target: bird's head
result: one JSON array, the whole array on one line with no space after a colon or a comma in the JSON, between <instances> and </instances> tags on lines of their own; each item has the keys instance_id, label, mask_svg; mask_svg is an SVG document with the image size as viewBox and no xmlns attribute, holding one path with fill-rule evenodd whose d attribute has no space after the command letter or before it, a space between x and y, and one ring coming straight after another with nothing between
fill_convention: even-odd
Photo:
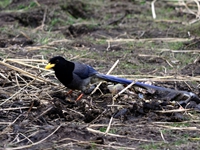
<instances>
[{"instance_id":1,"label":"bird's head","mask_svg":"<svg viewBox=\"0 0 200 150\"><path fill-rule=\"evenodd\" d=\"M48 61L50 62L45 66L45 69L52 69L59 68L59 66L62 67L64 63L65 65L66 61L63 57L59 56L57 56L52 58Z\"/></svg>"}]
</instances>

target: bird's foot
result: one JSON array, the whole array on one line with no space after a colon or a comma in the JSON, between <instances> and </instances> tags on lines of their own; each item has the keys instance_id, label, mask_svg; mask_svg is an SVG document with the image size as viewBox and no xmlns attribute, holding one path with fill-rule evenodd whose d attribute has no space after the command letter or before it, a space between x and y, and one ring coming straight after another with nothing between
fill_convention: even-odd
<instances>
[{"instance_id":1,"label":"bird's foot","mask_svg":"<svg viewBox=\"0 0 200 150\"><path fill-rule=\"evenodd\" d=\"M71 95L73 91L74 90L71 90L67 92L66 95Z\"/></svg>"},{"instance_id":2,"label":"bird's foot","mask_svg":"<svg viewBox=\"0 0 200 150\"><path fill-rule=\"evenodd\" d=\"M84 93L80 94L78 98L75 100L78 101L82 98L84 94L82 94Z\"/></svg>"}]
</instances>

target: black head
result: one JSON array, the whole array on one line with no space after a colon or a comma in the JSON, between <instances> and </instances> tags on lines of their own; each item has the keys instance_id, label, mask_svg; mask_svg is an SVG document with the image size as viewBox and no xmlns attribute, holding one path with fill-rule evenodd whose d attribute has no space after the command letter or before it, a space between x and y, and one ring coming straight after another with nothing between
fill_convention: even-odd
<instances>
[{"instance_id":1,"label":"black head","mask_svg":"<svg viewBox=\"0 0 200 150\"><path fill-rule=\"evenodd\" d=\"M63 69L67 66L69 66L68 62L69 63L71 63L64 58L60 56L56 56L50 59L48 64L46 65L45 69L54 69L55 71L56 67L58 70L58 68Z\"/></svg>"}]
</instances>

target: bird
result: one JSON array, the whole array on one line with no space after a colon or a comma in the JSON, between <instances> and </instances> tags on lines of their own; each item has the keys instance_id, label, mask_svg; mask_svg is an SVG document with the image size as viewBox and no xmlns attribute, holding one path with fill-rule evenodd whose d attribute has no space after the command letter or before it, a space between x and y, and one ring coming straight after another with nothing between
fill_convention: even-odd
<instances>
[{"instance_id":1,"label":"bird","mask_svg":"<svg viewBox=\"0 0 200 150\"><path fill-rule=\"evenodd\" d=\"M89 65L80 62L74 61L69 61L64 58L61 56L56 56L52 58L51 58L48 63L45 67L45 69L53 69L57 78L63 85L72 90L78 90L82 91L82 94L76 100L80 100L83 95L83 94L87 94L91 92L94 88L93 84L99 82L103 80L105 81L127 85L131 84L134 81L123 78L117 77L112 75L108 75L100 73L92 67ZM200 99L194 93L185 91L181 91L173 89L158 86L146 84L141 82L135 82L133 86L137 86L146 89L153 89L162 93L169 92L179 95L179 94L188 96L188 98L195 98Z\"/></svg>"}]
</instances>

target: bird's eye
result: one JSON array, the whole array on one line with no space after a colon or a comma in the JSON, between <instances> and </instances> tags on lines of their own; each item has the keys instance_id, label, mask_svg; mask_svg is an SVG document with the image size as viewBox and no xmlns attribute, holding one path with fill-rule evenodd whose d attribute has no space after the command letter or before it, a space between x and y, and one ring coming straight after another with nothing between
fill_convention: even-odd
<instances>
[{"instance_id":1,"label":"bird's eye","mask_svg":"<svg viewBox=\"0 0 200 150\"><path fill-rule=\"evenodd\" d=\"M58 59L54 62L58 63L60 61Z\"/></svg>"}]
</instances>

